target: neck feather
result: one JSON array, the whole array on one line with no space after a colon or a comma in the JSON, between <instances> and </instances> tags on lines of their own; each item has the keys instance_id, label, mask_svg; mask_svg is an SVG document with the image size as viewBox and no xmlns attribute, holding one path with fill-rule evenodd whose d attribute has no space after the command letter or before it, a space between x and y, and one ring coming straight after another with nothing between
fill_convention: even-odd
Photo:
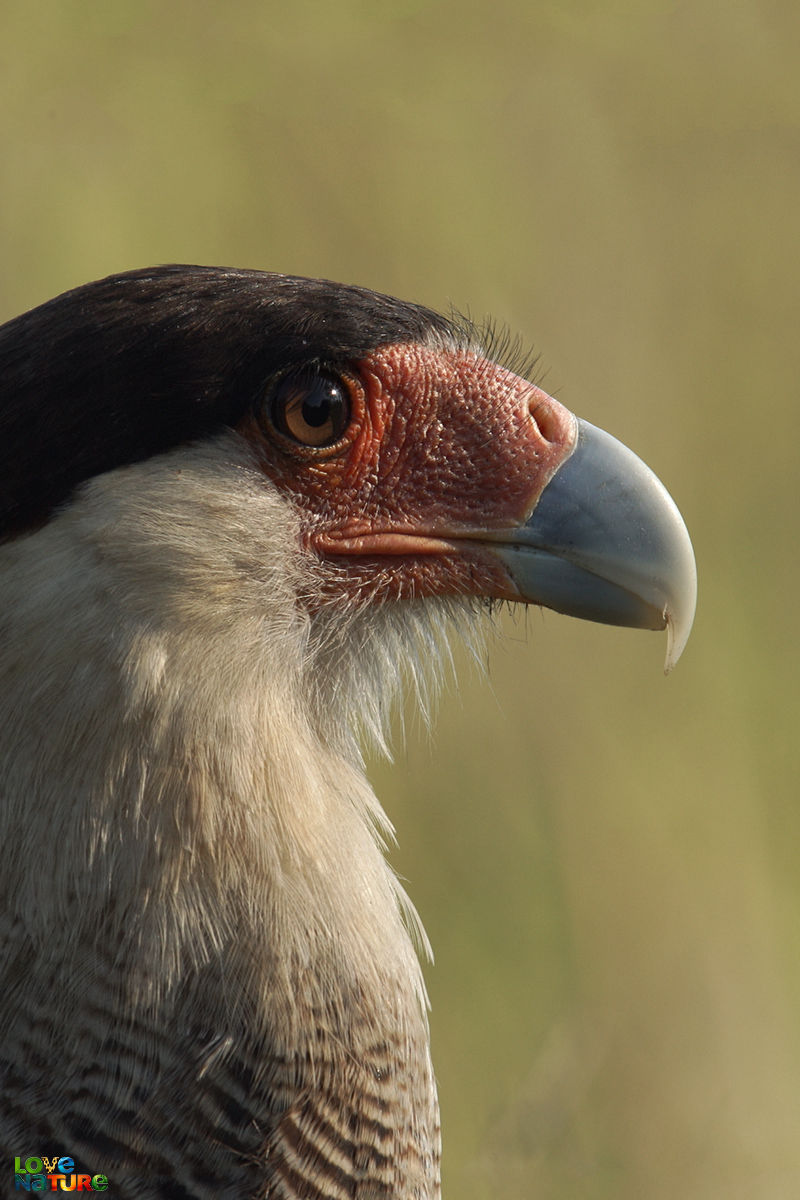
<instances>
[{"instance_id":1,"label":"neck feather","mask_svg":"<svg viewBox=\"0 0 800 1200\"><path fill-rule=\"evenodd\" d=\"M273 1023L278 1005L291 1042L291 1010L299 989L315 1007L365 989L420 1012L425 993L408 928L425 937L381 850L391 829L365 778L355 741L359 719L376 733L385 717L385 656L424 635L416 609L383 614L379 629L363 613L338 626L330 613L312 621L296 600L311 583L289 504L268 487L232 434L206 446L176 452L99 477L45 527L0 549L0 702L5 710L0 727L0 834L12 851L2 887L12 921L21 922L44 967L55 955L69 962L100 942L126 963L124 1004L158 1005L204 974L227 979L231 1021ZM359 693L350 664L356 652L367 692Z\"/></svg>"}]
</instances>

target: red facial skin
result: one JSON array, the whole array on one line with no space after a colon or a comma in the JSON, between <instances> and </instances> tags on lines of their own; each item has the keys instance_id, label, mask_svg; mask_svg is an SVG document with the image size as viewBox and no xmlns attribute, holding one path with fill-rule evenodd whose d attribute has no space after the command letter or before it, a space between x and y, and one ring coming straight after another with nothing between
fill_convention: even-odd
<instances>
[{"instance_id":1,"label":"red facial skin","mask_svg":"<svg viewBox=\"0 0 800 1200\"><path fill-rule=\"evenodd\" d=\"M322 559L347 569L330 572L325 598L376 600L463 594L520 600L519 593L487 545L527 519L551 476L575 446L576 420L569 411L537 387L473 352L430 348L416 343L381 346L344 377L350 389L351 418L341 438L331 447L304 446L251 415L238 428L255 446L266 473L290 495L303 514L303 541Z\"/></svg>"}]
</instances>

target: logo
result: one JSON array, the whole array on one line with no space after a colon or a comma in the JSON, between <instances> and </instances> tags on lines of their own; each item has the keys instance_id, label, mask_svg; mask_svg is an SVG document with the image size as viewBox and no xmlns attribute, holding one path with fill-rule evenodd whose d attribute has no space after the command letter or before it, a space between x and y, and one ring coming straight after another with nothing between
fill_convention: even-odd
<instances>
[{"instance_id":1,"label":"logo","mask_svg":"<svg viewBox=\"0 0 800 1200\"><path fill-rule=\"evenodd\" d=\"M65 1155L49 1156L14 1157L15 1191L34 1193L48 1191L81 1192L107 1192L109 1185L107 1177L103 1174L90 1175L76 1172L73 1158Z\"/></svg>"}]
</instances>

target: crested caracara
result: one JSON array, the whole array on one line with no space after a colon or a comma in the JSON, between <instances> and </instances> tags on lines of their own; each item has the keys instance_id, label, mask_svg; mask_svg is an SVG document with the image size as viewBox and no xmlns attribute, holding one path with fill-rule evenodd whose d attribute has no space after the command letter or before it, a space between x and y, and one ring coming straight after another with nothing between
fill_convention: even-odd
<instances>
[{"instance_id":1,"label":"crested caracara","mask_svg":"<svg viewBox=\"0 0 800 1200\"><path fill-rule=\"evenodd\" d=\"M694 559L685 526L667 492L636 456L493 358L490 338L421 307L355 287L250 271L172 266L111 277L60 296L0 328L0 823L5 858L0 878L0 1148L24 1173L41 1155L66 1156L78 1176L106 1175L109 1194L134 1200L240 1197L302 1200L431 1200L439 1195L439 1123L422 980L412 940L425 937L381 850L389 825L364 775L358 739L379 733L403 672L423 675L443 631L468 624L493 600L538 604L599 621L668 631L667 665L676 661L690 630L695 598Z\"/></svg>"}]
</instances>

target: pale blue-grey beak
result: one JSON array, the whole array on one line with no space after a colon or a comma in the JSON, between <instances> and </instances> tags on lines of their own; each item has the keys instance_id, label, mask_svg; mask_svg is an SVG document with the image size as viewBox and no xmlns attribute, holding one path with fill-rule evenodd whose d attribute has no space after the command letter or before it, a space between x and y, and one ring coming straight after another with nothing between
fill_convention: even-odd
<instances>
[{"instance_id":1,"label":"pale blue-grey beak","mask_svg":"<svg viewBox=\"0 0 800 1200\"><path fill-rule=\"evenodd\" d=\"M575 449L550 479L526 522L490 545L500 559L523 599L571 615L606 623L650 629L667 629L668 639L665 672L675 666L691 631L696 601L696 566L690 538L677 506L656 476L633 452L605 432L579 419Z\"/></svg>"}]
</instances>

